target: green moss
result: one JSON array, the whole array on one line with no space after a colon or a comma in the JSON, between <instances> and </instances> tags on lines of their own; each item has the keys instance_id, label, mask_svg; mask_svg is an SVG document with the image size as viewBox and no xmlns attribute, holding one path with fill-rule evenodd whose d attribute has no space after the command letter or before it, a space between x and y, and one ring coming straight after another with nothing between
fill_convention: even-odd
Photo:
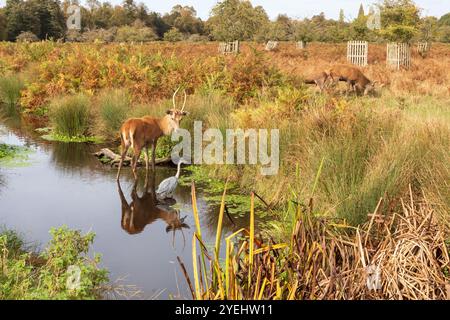
<instances>
[{"instance_id":1,"label":"green moss","mask_svg":"<svg viewBox=\"0 0 450 320\"><path fill-rule=\"evenodd\" d=\"M103 142L101 138L97 137L83 136L78 136L70 137L63 135L52 133L41 136L41 137L46 140L51 141L55 141L67 143L93 143L97 144Z\"/></svg>"},{"instance_id":2,"label":"green moss","mask_svg":"<svg viewBox=\"0 0 450 320\"><path fill-rule=\"evenodd\" d=\"M193 180L198 188L202 190L205 200L207 200L210 205L220 205L225 187L225 182L218 179L211 178L207 168L200 166L191 166L184 168L190 173L181 177L178 183L183 186L190 186ZM250 196L247 194L241 194L242 190L240 190L237 184L229 182L227 188L226 202L228 211L231 215L242 217L250 212ZM255 212L258 214L259 218L263 218L267 214L265 208L257 201L255 201Z\"/></svg>"},{"instance_id":3,"label":"green moss","mask_svg":"<svg viewBox=\"0 0 450 320\"><path fill-rule=\"evenodd\" d=\"M3 167L18 167L25 166L29 165L29 154L31 153L31 149L25 147L9 145L4 144L0 144L0 165Z\"/></svg>"}]
</instances>

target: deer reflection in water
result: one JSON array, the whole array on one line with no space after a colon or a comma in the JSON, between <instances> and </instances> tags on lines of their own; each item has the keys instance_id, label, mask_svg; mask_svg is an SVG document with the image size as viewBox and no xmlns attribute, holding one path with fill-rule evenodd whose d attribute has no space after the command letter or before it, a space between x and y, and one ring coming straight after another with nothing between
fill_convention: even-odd
<instances>
[{"instance_id":1,"label":"deer reflection in water","mask_svg":"<svg viewBox=\"0 0 450 320\"><path fill-rule=\"evenodd\" d=\"M129 204L125 197L119 181L118 182L118 189L121 201L122 209L122 213L121 226L126 232L132 235L141 233L147 225L150 225L159 219L163 220L167 224L166 229L166 233L173 231L173 246L175 241L175 233L177 230L181 230L185 244L185 237L182 229L189 229L190 227L184 222L187 217L181 218L178 210L176 210L165 203L161 203L157 201L154 185L154 175L153 173L151 179L146 178L144 189L142 196L138 196L137 185L137 181L134 183L131 194L131 201ZM149 179L151 182L149 185Z\"/></svg>"}]
</instances>

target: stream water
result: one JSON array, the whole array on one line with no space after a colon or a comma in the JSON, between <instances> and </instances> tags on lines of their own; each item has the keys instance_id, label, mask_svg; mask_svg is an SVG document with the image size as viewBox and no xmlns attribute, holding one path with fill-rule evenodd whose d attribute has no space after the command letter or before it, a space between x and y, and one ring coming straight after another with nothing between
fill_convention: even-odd
<instances>
[{"instance_id":1,"label":"stream water","mask_svg":"<svg viewBox=\"0 0 450 320\"><path fill-rule=\"evenodd\" d=\"M49 142L43 140L32 130L16 125L0 125L0 142L31 148L26 165L16 166L0 166L0 175L3 182L0 186L0 225L15 230L24 235L26 240L44 247L50 239L49 228L66 225L72 229L78 229L84 232L93 231L96 235L92 251L102 255L102 266L110 270L110 279L112 283L135 287L141 291L140 295L133 297L143 299L187 299L191 297L183 274L177 260L178 255L183 261L190 274L192 266L191 242L195 226L192 211L190 187L179 186L175 194L176 206L156 207L144 189L144 169L140 169L141 176L135 193L133 189L134 181L129 168L125 169L119 188L115 180L116 169L101 164L92 154L98 150L99 146L84 144ZM202 191L198 190L198 204L203 237L206 243L210 244L214 243L218 211L217 206L208 204L202 195ZM176 168L168 167L156 167L155 185L167 177L176 175ZM248 223L247 218L235 219L235 226L225 217L224 226L224 235L237 228ZM184 225L171 223L177 218L175 207L179 212L179 218L184 219ZM131 216L130 208L134 209ZM177 231L173 233L174 226Z\"/></svg>"}]
</instances>

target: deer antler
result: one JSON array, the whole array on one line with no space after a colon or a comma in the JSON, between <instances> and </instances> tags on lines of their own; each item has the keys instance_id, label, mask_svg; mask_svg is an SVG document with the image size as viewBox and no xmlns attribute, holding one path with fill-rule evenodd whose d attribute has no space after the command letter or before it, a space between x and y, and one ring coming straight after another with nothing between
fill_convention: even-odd
<instances>
[{"instance_id":1,"label":"deer antler","mask_svg":"<svg viewBox=\"0 0 450 320\"><path fill-rule=\"evenodd\" d=\"M183 112L185 108L187 100L187 94L185 89L184 91L184 101L183 106L181 110L181 112Z\"/></svg>"},{"instance_id":2,"label":"deer antler","mask_svg":"<svg viewBox=\"0 0 450 320\"><path fill-rule=\"evenodd\" d=\"M173 97L173 106L175 110L176 108L176 96L181 87L178 87L176 91L174 92Z\"/></svg>"}]
</instances>

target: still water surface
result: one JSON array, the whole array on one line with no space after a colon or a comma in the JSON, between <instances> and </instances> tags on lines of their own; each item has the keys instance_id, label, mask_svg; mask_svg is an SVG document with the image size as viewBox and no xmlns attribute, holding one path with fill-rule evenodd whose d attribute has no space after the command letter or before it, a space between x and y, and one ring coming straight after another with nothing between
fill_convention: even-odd
<instances>
[{"instance_id":1,"label":"still water surface","mask_svg":"<svg viewBox=\"0 0 450 320\"><path fill-rule=\"evenodd\" d=\"M192 266L191 243L195 225L192 213L190 187L178 186L175 196L176 204L170 206L156 206L149 192L145 193L143 172L135 191L133 187L134 183L130 170L126 168L119 187L115 180L116 170L100 163L92 154L98 150L99 146L84 144L51 143L41 139L33 131L14 126L0 125L0 142L9 144L29 147L33 151L29 154L26 166L0 168L0 173L3 183L0 187L0 225L18 231L25 236L26 240L38 244L42 247L50 240L49 228L67 225L69 228L95 232L96 236L92 252L102 253L102 267L109 269L111 282L120 280L119 284L135 286L142 292L137 298L146 299L190 299L190 295L183 275L177 260L178 255L184 262L190 274ZM202 228L202 235L208 244L214 243L217 219L218 208L208 204L202 195L202 190L197 190L198 203ZM176 168L165 167L156 167L155 186L165 178L176 175ZM236 227L228 220L224 221L224 230L225 234L247 223L247 219L235 218ZM173 229L177 230L174 237ZM134 210L131 216L131 206Z\"/></svg>"}]
</instances>

